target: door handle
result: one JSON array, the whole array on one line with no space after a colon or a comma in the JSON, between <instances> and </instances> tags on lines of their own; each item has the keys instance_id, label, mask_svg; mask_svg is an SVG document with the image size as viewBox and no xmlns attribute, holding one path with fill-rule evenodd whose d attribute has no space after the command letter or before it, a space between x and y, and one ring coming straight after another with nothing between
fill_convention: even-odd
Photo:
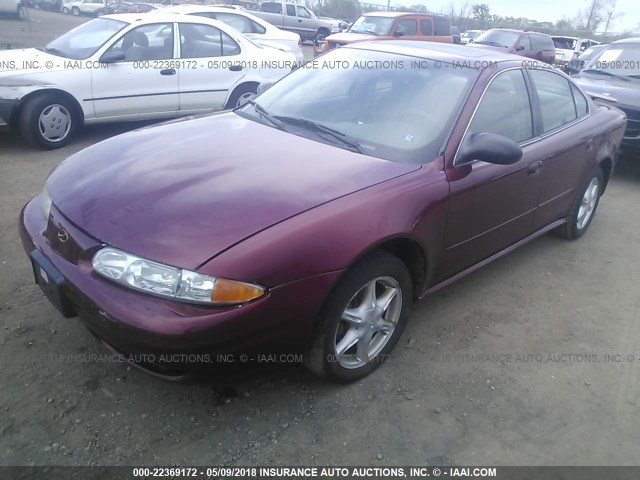
<instances>
[{"instance_id":1,"label":"door handle","mask_svg":"<svg viewBox=\"0 0 640 480\"><path fill-rule=\"evenodd\" d=\"M586 151L591 151L593 148L594 142L593 138L589 138L585 143Z\"/></svg>"},{"instance_id":2,"label":"door handle","mask_svg":"<svg viewBox=\"0 0 640 480\"><path fill-rule=\"evenodd\" d=\"M175 69L171 68L172 69L164 69L160 71L160 74L166 76L174 75L177 73Z\"/></svg>"},{"instance_id":3,"label":"door handle","mask_svg":"<svg viewBox=\"0 0 640 480\"><path fill-rule=\"evenodd\" d=\"M528 175L534 175L538 174L541 170L543 165L543 161L537 161L528 165L527 172Z\"/></svg>"},{"instance_id":4,"label":"door handle","mask_svg":"<svg viewBox=\"0 0 640 480\"><path fill-rule=\"evenodd\" d=\"M229 70L234 71L241 71L242 69L242 65L240 64L236 64L229 66Z\"/></svg>"}]
</instances>

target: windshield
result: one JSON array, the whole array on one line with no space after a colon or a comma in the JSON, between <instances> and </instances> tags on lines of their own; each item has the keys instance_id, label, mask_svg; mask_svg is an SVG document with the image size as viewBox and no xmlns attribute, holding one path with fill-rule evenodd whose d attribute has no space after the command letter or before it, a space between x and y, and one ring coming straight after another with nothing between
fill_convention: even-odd
<instances>
[{"instance_id":1,"label":"windshield","mask_svg":"<svg viewBox=\"0 0 640 480\"><path fill-rule=\"evenodd\" d=\"M518 32L514 32L494 29L495 30L489 30L480 35L474 40L473 44L484 44L509 48L514 46L518 40L520 35Z\"/></svg>"},{"instance_id":2,"label":"windshield","mask_svg":"<svg viewBox=\"0 0 640 480\"><path fill-rule=\"evenodd\" d=\"M370 34L372 35L385 36L389 35L390 30L394 22L394 18L371 16L361 16L356 20L348 31L352 33Z\"/></svg>"},{"instance_id":3,"label":"windshield","mask_svg":"<svg viewBox=\"0 0 640 480\"><path fill-rule=\"evenodd\" d=\"M594 46L585 50L578 58L579 60L586 61L590 59L604 48L604 46Z\"/></svg>"},{"instance_id":4,"label":"windshield","mask_svg":"<svg viewBox=\"0 0 640 480\"><path fill-rule=\"evenodd\" d=\"M86 59L92 56L105 42L111 38L118 32L129 24L117 20L102 18L98 18L89 21L73 29L49 43L44 50L53 54L72 59Z\"/></svg>"},{"instance_id":5,"label":"windshield","mask_svg":"<svg viewBox=\"0 0 640 480\"><path fill-rule=\"evenodd\" d=\"M558 49L575 50L577 39L573 38L565 37L552 37L553 43L554 43L554 47Z\"/></svg>"},{"instance_id":6,"label":"windshield","mask_svg":"<svg viewBox=\"0 0 640 480\"><path fill-rule=\"evenodd\" d=\"M398 55L342 47L327 54L315 63L318 68L302 67L293 72L258 96L253 105L244 106L238 113L295 134L378 158L400 162L425 163L437 157L478 73L475 69L434 68L434 61Z\"/></svg>"},{"instance_id":7,"label":"windshield","mask_svg":"<svg viewBox=\"0 0 640 480\"><path fill-rule=\"evenodd\" d=\"M640 78L640 44L611 44L590 60L584 67L584 71L589 71L609 73L634 78Z\"/></svg>"},{"instance_id":8,"label":"windshield","mask_svg":"<svg viewBox=\"0 0 640 480\"><path fill-rule=\"evenodd\" d=\"M476 31L472 30L470 31L462 32L461 37L466 38L472 38L474 39L480 35L480 31Z\"/></svg>"}]
</instances>

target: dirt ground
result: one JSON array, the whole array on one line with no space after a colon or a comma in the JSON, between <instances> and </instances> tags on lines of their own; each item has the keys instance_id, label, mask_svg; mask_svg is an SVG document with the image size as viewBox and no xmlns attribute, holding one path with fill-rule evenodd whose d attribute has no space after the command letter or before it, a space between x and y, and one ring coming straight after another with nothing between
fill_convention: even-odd
<instances>
[{"instance_id":1,"label":"dirt ground","mask_svg":"<svg viewBox=\"0 0 640 480\"><path fill-rule=\"evenodd\" d=\"M29 263L18 239L17 219L21 206L40 191L47 175L64 158L90 144L126 130L132 125L87 128L70 146L50 153L31 149L17 136L0 136L0 465L272 465L302 464L375 465L637 465L640 457L637 422L640 412L640 228L640 157L627 158L619 164L588 233L575 243L548 234L414 306L409 324L390 361L363 381L342 387L312 379L300 366L286 365L268 370L225 373L194 384L177 384L156 379L120 363L65 360L65 356L106 353L77 319L63 319L34 284Z\"/></svg>"}]
</instances>

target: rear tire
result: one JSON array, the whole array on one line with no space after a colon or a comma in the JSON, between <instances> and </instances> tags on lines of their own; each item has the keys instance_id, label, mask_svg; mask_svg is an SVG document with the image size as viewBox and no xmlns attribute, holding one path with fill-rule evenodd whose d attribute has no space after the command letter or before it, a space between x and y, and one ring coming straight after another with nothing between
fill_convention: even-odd
<instances>
[{"instance_id":1,"label":"rear tire","mask_svg":"<svg viewBox=\"0 0 640 480\"><path fill-rule=\"evenodd\" d=\"M71 11L74 16L79 16L81 12L80 12L79 8L74 6Z\"/></svg>"},{"instance_id":2,"label":"rear tire","mask_svg":"<svg viewBox=\"0 0 640 480\"><path fill-rule=\"evenodd\" d=\"M27 100L20 114L18 125L21 135L32 145L46 149L56 149L65 146L74 134L80 121L74 107L69 101L55 94L43 94Z\"/></svg>"},{"instance_id":3,"label":"rear tire","mask_svg":"<svg viewBox=\"0 0 640 480\"><path fill-rule=\"evenodd\" d=\"M229 98L224 108L226 110L230 109L234 109L239 107L245 104L247 100L257 93L257 85L249 84L244 84L237 87L233 92Z\"/></svg>"},{"instance_id":4,"label":"rear tire","mask_svg":"<svg viewBox=\"0 0 640 480\"><path fill-rule=\"evenodd\" d=\"M583 188L581 190L569 214L567 223L559 227L556 231L559 235L570 240L574 240L580 238L586 231L589 227L595 215L604 186L604 178L602 170L598 165L593 171Z\"/></svg>"},{"instance_id":5,"label":"rear tire","mask_svg":"<svg viewBox=\"0 0 640 480\"><path fill-rule=\"evenodd\" d=\"M412 299L412 280L407 267L396 257L384 251L376 251L355 264L337 284L328 298L321 312L312 341L304 356L304 366L317 376L326 377L334 381L344 383L358 380L369 374L385 361L399 338L407 321Z\"/></svg>"}]
</instances>

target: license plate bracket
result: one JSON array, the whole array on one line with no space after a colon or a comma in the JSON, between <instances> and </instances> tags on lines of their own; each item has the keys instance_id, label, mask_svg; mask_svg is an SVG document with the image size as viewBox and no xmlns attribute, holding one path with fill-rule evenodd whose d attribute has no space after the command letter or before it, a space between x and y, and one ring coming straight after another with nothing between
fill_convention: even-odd
<instances>
[{"instance_id":1,"label":"license plate bracket","mask_svg":"<svg viewBox=\"0 0 640 480\"><path fill-rule=\"evenodd\" d=\"M35 281L49 300L60 312L66 318L76 317L76 313L72 305L69 301L65 294L66 286L66 282L63 276L51 262L38 250L33 250L30 255Z\"/></svg>"}]
</instances>

